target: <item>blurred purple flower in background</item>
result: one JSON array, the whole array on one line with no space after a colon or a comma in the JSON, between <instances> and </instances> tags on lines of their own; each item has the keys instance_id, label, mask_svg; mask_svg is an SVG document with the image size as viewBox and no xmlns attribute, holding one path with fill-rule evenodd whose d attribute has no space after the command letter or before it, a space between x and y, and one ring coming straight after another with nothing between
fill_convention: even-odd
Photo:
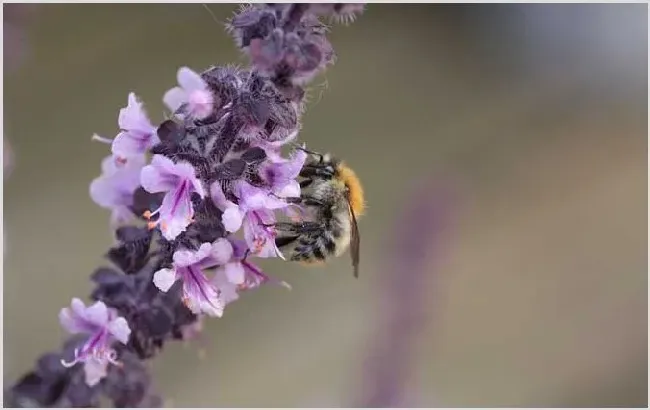
<instances>
[{"instance_id":1,"label":"blurred purple flower in background","mask_svg":"<svg viewBox=\"0 0 650 410\"><path fill-rule=\"evenodd\" d=\"M365 388L356 400L359 407L413 407L418 398L412 396L413 389L409 388L409 377L412 373L412 355L417 347L417 341L431 318L430 301L436 298L435 286L440 280L440 269L430 268L429 264L441 264L440 258L444 255L444 244L449 241L448 233L453 226L451 208L455 201L454 193L448 185L432 182L421 184L398 220L393 238L389 246L392 263L387 264L388 269L382 273L378 303L380 321L377 334L373 334L364 380Z\"/></svg>"},{"instance_id":2,"label":"blurred purple flower in background","mask_svg":"<svg viewBox=\"0 0 650 410\"><path fill-rule=\"evenodd\" d=\"M25 28L28 18L33 10L33 6L29 4L3 4L3 68L5 73L18 69L28 56L30 51ZM11 173L15 165L15 154L10 143L7 135L3 131L3 180L6 180ZM5 256L7 251L6 228L3 224L3 253Z\"/></svg>"}]
</instances>

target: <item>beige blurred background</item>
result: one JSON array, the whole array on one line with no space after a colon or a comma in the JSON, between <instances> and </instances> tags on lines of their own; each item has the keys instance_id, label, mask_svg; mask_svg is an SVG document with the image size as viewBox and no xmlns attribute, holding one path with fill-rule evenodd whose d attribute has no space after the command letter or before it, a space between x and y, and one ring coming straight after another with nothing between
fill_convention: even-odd
<instances>
[{"instance_id":1,"label":"beige blurred background","mask_svg":"<svg viewBox=\"0 0 650 410\"><path fill-rule=\"evenodd\" d=\"M209 321L202 340L189 346L170 344L152 366L159 389L173 406L346 406L363 398L368 375L363 366L382 332L384 311L401 303L386 297L382 275L427 275L430 315L413 348L406 388L414 406L647 406L647 5L553 5L372 5L354 25L333 27L331 38L340 59L313 87L301 137L310 148L342 155L358 172L367 190L369 211L359 224L363 238L361 279L353 280L347 256L315 271L274 260L261 264L293 285L293 292L268 286L231 305L222 319ZM56 314L72 297L90 294L88 277L111 242L106 211L92 204L87 188L109 147L89 140L94 131L109 136L117 132L117 113L133 90L145 101L152 120L162 120L162 94L175 84L175 71L184 64L198 70L213 64L245 62L221 28L201 5L113 5L31 5L22 65L4 73L4 137L10 139L15 157L14 171L4 183L4 222L7 251L4 264L4 379L15 379L30 367L40 353L59 346L63 336ZM420 183L428 179L452 181L456 192L451 227L443 249L432 249L428 272L387 271L395 251L391 241L403 209ZM225 21L234 6L210 5L218 20Z\"/></svg>"}]
</instances>

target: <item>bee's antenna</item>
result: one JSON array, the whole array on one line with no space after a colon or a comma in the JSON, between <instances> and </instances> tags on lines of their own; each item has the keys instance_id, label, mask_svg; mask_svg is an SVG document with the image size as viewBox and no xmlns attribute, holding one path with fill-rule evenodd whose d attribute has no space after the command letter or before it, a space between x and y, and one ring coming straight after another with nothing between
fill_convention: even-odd
<instances>
[{"instance_id":1,"label":"bee's antenna","mask_svg":"<svg viewBox=\"0 0 650 410\"><path fill-rule=\"evenodd\" d=\"M296 143L292 142L289 144L291 145L296 149L306 152L308 154L310 154L319 157L322 161L323 156L322 154L312 151L311 151L301 146Z\"/></svg>"}]
</instances>

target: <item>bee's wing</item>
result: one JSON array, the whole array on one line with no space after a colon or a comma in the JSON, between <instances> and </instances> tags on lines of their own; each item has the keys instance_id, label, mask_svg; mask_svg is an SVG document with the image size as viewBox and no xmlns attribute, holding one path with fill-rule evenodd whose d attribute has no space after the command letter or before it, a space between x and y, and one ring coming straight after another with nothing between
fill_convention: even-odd
<instances>
[{"instance_id":1,"label":"bee's wing","mask_svg":"<svg viewBox=\"0 0 650 410\"><path fill-rule=\"evenodd\" d=\"M351 223L351 238L350 251L352 259L353 269L355 278L359 277L360 250L360 236L357 223L356 217L350 205L348 203L349 212Z\"/></svg>"}]
</instances>

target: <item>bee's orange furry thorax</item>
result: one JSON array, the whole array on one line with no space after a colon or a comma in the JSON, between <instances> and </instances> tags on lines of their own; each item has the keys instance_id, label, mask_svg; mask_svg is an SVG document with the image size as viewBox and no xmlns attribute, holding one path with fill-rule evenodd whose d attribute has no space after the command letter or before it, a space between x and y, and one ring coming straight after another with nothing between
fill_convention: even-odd
<instances>
[{"instance_id":1,"label":"bee's orange furry thorax","mask_svg":"<svg viewBox=\"0 0 650 410\"><path fill-rule=\"evenodd\" d=\"M352 169L341 163L338 168L339 179L349 188L349 201L352 209L356 217L363 215L366 207L364 196L363 188L360 181Z\"/></svg>"}]
</instances>

